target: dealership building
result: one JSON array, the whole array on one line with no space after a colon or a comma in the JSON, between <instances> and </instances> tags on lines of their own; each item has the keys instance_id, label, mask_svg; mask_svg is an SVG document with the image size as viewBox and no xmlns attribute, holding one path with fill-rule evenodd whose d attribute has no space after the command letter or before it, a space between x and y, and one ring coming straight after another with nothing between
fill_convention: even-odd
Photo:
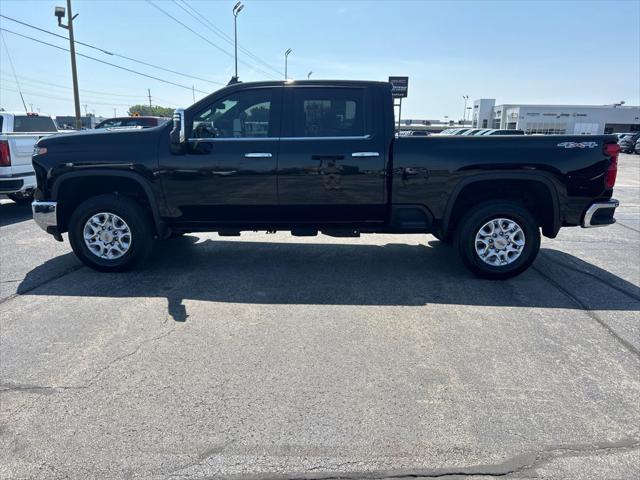
<instances>
[{"instance_id":1,"label":"dealership building","mask_svg":"<svg viewBox=\"0 0 640 480\"><path fill-rule=\"evenodd\" d=\"M622 104L595 106L563 105L541 105L507 104L495 105L495 99L479 99L474 102L472 117L472 126L479 128L512 129L524 130L528 134L597 134L640 131L640 106L626 106Z\"/></svg>"}]
</instances>

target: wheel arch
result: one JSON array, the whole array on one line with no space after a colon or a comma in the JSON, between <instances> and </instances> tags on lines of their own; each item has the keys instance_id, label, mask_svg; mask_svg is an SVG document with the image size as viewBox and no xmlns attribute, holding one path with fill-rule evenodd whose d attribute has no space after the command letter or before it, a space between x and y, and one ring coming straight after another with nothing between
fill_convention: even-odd
<instances>
[{"instance_id":1,"label":"wheel arch","mask_svg":"<svg viewBox=\"0 0 640 480\"><path fill-rule=\"evenodd\" d=\"M51 193L52 200L59 202L60 220L62 220L62 231L66 231L66 222L79 202L104 193L112 193L130 195L134 193L140 196L145 203L151 215L157 235L163 236L166 232L166 227L160 216L158 202L149 182L142 176L134 172L116 171L108 171L96 169L88 169L86 170L66 173L57 178L52 186ZM64 198L69 186L82 186L81 191L71 196L73 200L70 208L65 206ZM105 182L105 176L110 180ZM94 186L94 190L89 189Z\"/></svg>"},{"instance_id":2,"label":"wheel arch","mask_svg":"<svg viewBox=\"0 0 640 480\"><path fill-rule=\"evenodd\" d=\"M509 172L499 173L494 172L490 173L474 175L461 180L454 188L447 202L441 224L441 234L446 237L452 234L460 218L456 209L460 207L461 200L465 200L465 196L479 189L484 191L485 195L477 201L494 200L510 200L515 198L512 192L508 193L501 189L496 189L497 184L509 180L513 181L512 185L531 186L533 191L539 195L544 192L544 202L537 206L537 212L533 212L538 218L544 235L551 238L556 236L561 226L560 213L560 203L556 186L552 180L542 173L532 173L522 174ZM544 207L551 208L551 219L547 218Z\"/></svg>"}]
</instances>

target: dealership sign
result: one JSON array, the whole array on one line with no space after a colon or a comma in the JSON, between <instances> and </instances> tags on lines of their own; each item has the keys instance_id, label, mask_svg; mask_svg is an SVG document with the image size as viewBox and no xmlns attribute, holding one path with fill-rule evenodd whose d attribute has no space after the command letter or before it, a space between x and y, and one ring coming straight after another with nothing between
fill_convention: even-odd
<instances>
[{"instance_id":1,"label":"dealership sign","mask_svg":"<svg viewBox=\"0 0 640 480\"><path fill-rule=\"evenodd\" d=\"M389 76L389 82L392 86L392 98L403 98L407 97L408 89L408 77L404 76Z\"/></svg>"}]
</instances>

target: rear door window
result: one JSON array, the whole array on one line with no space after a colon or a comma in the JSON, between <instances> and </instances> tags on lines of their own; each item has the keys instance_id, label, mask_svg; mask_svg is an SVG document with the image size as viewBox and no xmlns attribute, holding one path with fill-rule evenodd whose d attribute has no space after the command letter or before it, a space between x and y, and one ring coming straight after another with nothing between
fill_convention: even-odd
<instances>
[{"instance_id":1,"label":"rear door window","mask_svg":"<svg viewBox=\"0 0 640 480\"><path fill-rule=\"evenodd\" d=\"M24 133L35 132L57 132L57 129L53 120L49 117L32 116L22 115L16 115L14 118L14 132Z\"/></svg>"},{"instance_id":2,"label":"rear door window","mask_svg":"<svg viewBox=\"0 0 640 480\"><path fill-rule=\"evenodd\" d=\"M296 88L294 94L294 118L293 133L295 137L337 137L366 136L369 132L364 89L358 88Z\"/></svg>"}]
</instances>

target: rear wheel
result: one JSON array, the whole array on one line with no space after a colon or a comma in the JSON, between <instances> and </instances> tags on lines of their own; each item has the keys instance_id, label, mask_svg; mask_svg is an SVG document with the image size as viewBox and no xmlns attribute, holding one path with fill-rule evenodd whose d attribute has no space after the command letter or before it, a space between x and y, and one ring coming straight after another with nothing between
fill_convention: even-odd
<instances>
[{"instance_id":1,"label":"rear wheel","mask_svg":"<svg viewBox=\"0 0 640 480\"><path fill-rule=\"evenodd\" d=\"M78 206L69 220L69 239L73 250L83 263L97 270L110 272L129 270L144 260L152 249L154 241L153 225L147 211L130 198L115 195L101 195L89 199Z\"/></svg>"},{"instance_id":2,"label":"rear wheel","mask_svg":"<svg viewBox=\"0 0 640 480\"><path fill-rule=\"evenodd\" d=\"M532 264L536 257L540 247L540 235L539 226L529 211L515 202L491 201L477 206L467 213L458 226L456 233L456 246L466 267L480 277L491 279L506 279L520 274Z\"/></svg>"},{"instance_id":3,"label":"rear wheel","mask_svg":"<svg viewBox=\"0 0 640 480\"><path fill-rule=\"evenodd\" d=\"M27 191L11 193L7 194L8 197L16 203L20 204L24 204L31 203L33 200L34 190L27 190Z\"/></svg>"}]
</instances>

